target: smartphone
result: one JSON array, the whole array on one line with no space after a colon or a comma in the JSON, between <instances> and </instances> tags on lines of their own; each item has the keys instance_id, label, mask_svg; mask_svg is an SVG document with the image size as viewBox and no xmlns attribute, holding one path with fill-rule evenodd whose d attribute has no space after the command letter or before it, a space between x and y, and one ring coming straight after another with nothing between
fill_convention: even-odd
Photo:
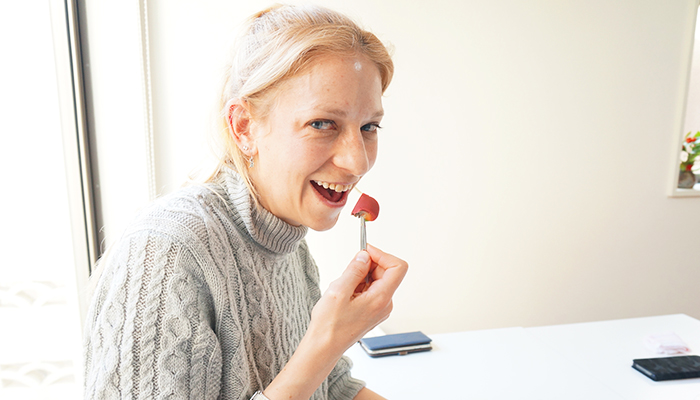
<instances>
[{"instance_id":1,"label":"smartphone","mask_svg":"<svg viewBox=\"0 0 700 400\"><path fill-rule=\"evenodd\" d=\"M680 356L638 359L633 360L632 367L646 376L655 381L695 378L700 377L700 356L694 355L688 356Z\"/></svg>"},{"instance_id":2,"label":"smartphone","mask_svg":"<svg viewBox=\"0 0 700 400\"><path fill-rule=\"evenodd\" d=\"M414 332L402 333L369 338L364 338L359 341L360 345L369 356L373 357L377 357L393 355L404 355L415 352L428 351L432 349L431 338L419 331Z\"/></svg>"}]
</instances>

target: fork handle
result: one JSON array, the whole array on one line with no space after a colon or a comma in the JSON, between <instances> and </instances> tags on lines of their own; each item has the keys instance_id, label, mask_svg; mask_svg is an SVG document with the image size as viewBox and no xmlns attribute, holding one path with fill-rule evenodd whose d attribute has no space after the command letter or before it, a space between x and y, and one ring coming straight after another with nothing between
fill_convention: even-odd
<instances>
[{"instance_id":1,"label":"fork handle","mask_svg":"<svg viewBox=\"0 0 700 400\"><path fill-rule=\"evenodd\" d=\"M361 215L360 219L361 223L360 234L360 242L361 250L366 250L367 246L366 229L366 220Z\"/></svg>"}]
</instances>

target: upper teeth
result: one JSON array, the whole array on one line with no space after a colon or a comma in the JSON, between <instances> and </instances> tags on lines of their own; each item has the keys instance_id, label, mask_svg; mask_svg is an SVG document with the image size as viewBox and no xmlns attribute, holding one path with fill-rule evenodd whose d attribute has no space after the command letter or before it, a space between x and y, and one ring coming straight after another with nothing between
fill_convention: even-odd
<instances>
[{"instance_id":1,"label":"upper teeth","mask_svg":"<svg viewBox=\"0 0 700 400\"><path fill-rule=\"evenodd\" d=\"M324 187L325 189L329 189L333 190L337 192L343 192L347 191L351 189L353 185L347 185L337 184L319 181L313 181L318 185Z\"/></svg>"}]
</instances>

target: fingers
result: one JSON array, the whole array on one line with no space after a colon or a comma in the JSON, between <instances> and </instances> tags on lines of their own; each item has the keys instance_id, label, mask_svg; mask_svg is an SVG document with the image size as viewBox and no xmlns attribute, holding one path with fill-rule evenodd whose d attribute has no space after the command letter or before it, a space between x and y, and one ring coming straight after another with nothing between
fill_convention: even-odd
<instances>
[{"instance_id":1,"label":"fingers","mask_svg":"<svg viewBox=\"0 0 700 400\"><path fill-rule=\"evenodd\" d=\"M393 294L403 279L408 269L408 264L404 261L373 246L368 245L367 250L358 252L340 277L332 283L330 289L344 297L349 296L353 297L370 290L379 298L390 300ZM371 273L371 281L369 285L365 285L365 277Z\"/></svg>"},{"instance_id":2,"label":"fingers","mask_svg":"<svg viewBox=\"0 0 700 400\"><path fill-rule=\"evenodd\" d=\"M356 254L354 259L350 262L341 276L333 284L337 290L345 295L348 294L352 295L358 286L365 281L365 277L369 274L371 261L370 254L366 251L361 251Z\"/></svg>"},{"instance_id":3,"label":"fingers","mask_svg":"<svg viewBox=\"0 0 700 400\"><path fill-rule=\"evenodd\" d=\"M384 252L373 246L367 245L367 251L376 265L373 271L372 276L374 281L371 289L375 282L380 286L382 290L389 290L392 294L396 289L403 279L408 269L408 264L404 261L390 254Z\"/></svg>"},{"instance_id":4,"label":"fingers","mask_svg":"<svg viewBox=\"0 0 700 400\"><path fill-rule=\"evenodd\" d=\"M316 330L337 338L342 338L339 343L344 343L346 339L350 338L352 342L356 341L370 329L388 318L393 308L392 296L406 273L408 266L406 262L372 246L368 246L367 250L358 252L338 279L331 283L328 289L314 307L312 313L312 323ZM366 285L365 278L371 270L372 278Z\"/></svg>"},{"instance_id":5,"label":"fingers","mask_svg":"<svg viewBox=\"0 0 700 400\"><path fill-rule=\"evenodd\" d=\"M371 257L372 261L385 268L392 268L407 269L408 265L406 262L388 253L386 253L375 247L369 244L367 246L367 251Z\"/></svg>"}]
</instances>

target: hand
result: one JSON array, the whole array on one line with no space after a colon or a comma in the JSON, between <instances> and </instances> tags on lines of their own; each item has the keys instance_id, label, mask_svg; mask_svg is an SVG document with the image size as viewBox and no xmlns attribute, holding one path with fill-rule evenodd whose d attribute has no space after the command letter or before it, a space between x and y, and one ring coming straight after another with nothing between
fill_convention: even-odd
<instances>
[{"instance_id":1,"label":"hand","mask_svg":"<svg viewBox=\"0 0 700 400\"><path fill-rule=\"evenodd\" d=\"M367 251L360 251L350 263L339 279L331 283L328 289L313 309L309 332L313 335L320 335L336 348L335 352L341 354L378 324L387 319L393 307L392 296L407 272L408 263L368 244ZM369 283L365 284L365 277L370 274Z\"/></svg>"},{"instance_id":2,"label":"hand","mask_svg":"<svg viewBox=\"0 0 700 400\"><path fill-rule=\"evenodd\" d=\"M331 371L344 352L370 330L388 317L392 307L392 296L405 275L408 267L406 262L369 245L366 251L359 252L340 277L330 285L328 289L312 310L311 322L307 331L292 357L281 371L264 391L265 395L272 399L308 399ZM365 397L373 392L363 389L361 398L382 398L380 397ZM370 284L365 284L365 277L371 272Z\"/></svg>"}]
</instances>

